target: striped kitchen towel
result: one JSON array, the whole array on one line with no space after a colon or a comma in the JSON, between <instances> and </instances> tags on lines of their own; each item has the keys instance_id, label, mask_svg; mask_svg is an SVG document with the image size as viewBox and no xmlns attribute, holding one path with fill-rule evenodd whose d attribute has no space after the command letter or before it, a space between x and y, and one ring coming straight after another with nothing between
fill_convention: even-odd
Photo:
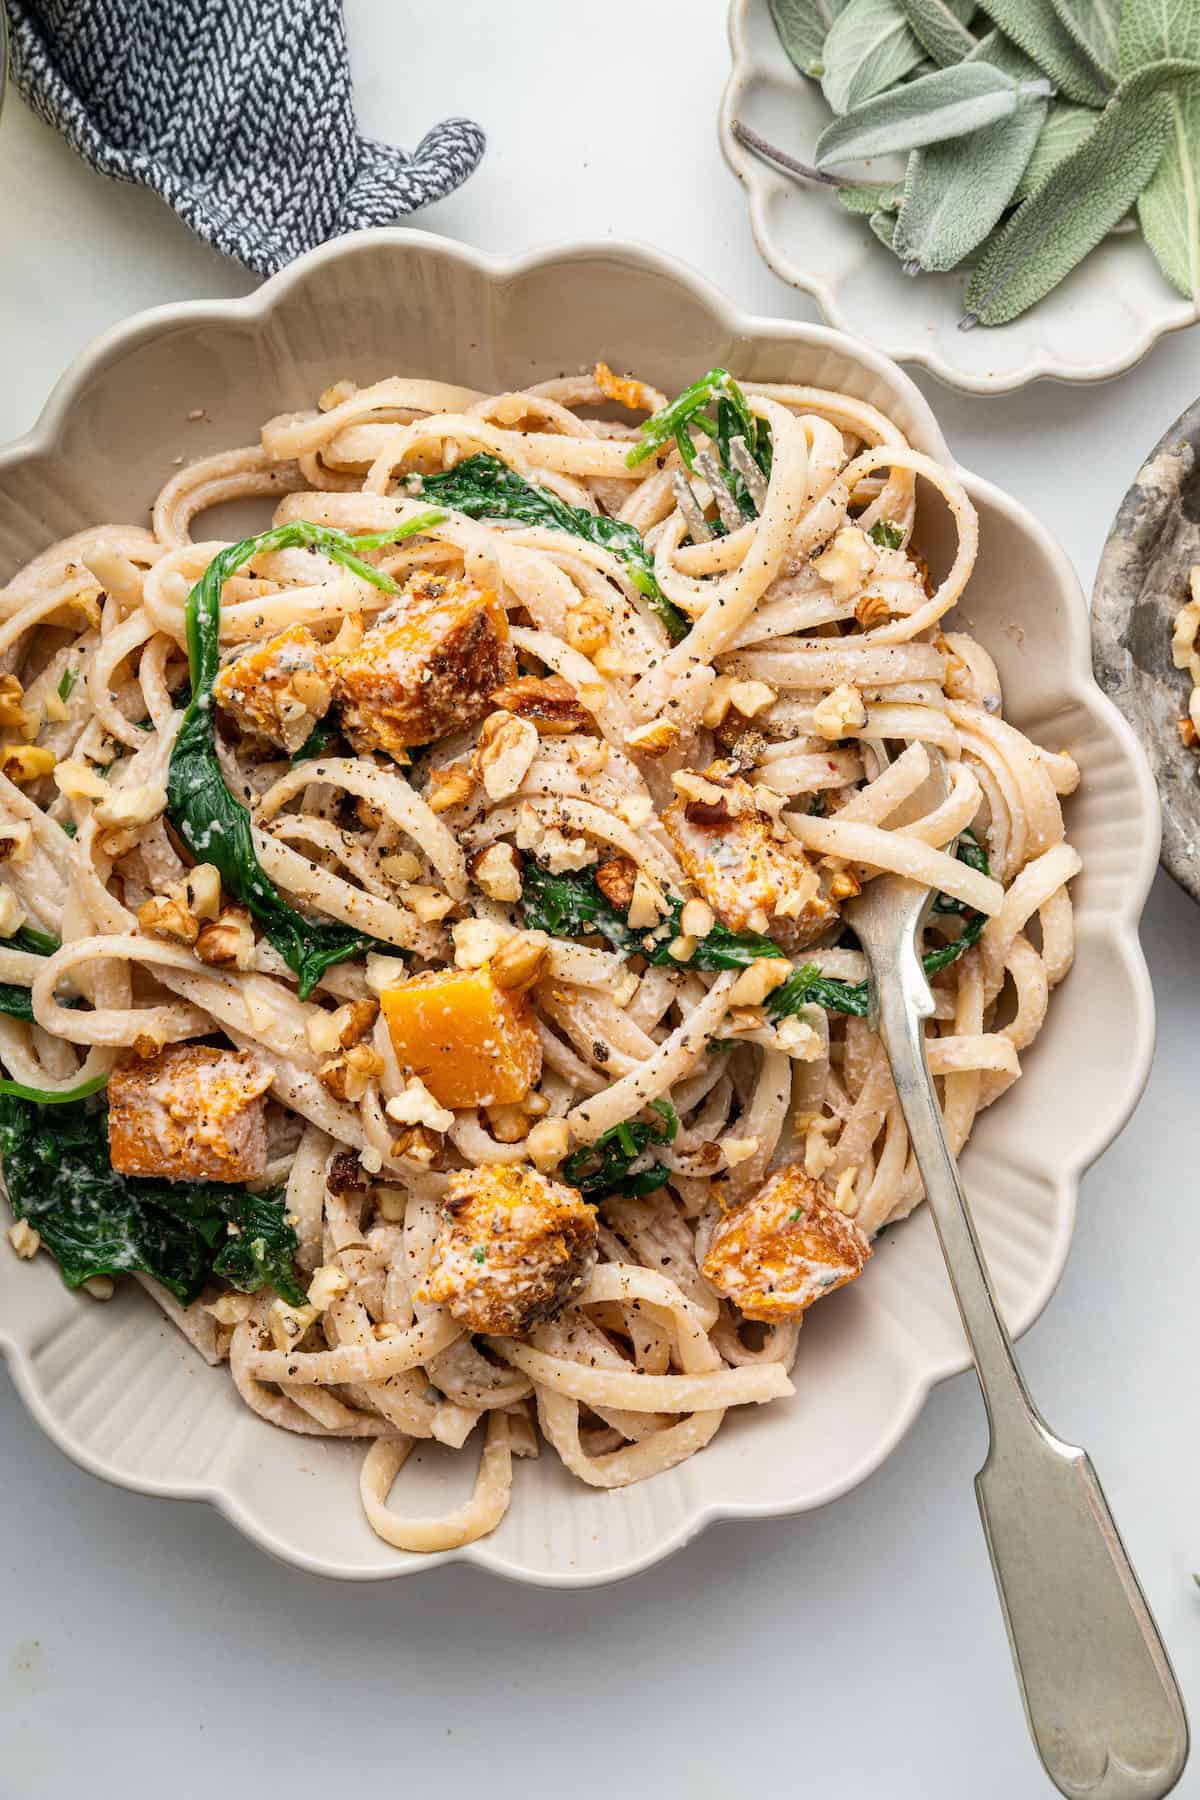
<instances>
[{"instance_id":1,"label":"striped kitchen towel","mask_svg":"<svg viewBox=\"0 0 1200 1800\"><path fill-rule=\"evenodd\" d=\"M431 127L413 153L358 135L354 116L341 0L6 0L12 27L12 76L29 103L94 168L118 179L144 184L160 194L196 234L258 273L269 274L314 245L353 229L385 224L455 190L477 167L485 142L482 130L469 120L453 118Z\"/></svg>"}]
</instances>

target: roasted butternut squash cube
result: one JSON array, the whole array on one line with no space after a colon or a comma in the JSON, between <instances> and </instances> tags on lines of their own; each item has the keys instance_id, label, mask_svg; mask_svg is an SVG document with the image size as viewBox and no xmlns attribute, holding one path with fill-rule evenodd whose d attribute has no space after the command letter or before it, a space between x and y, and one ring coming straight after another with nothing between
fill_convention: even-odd
<instances>
[{"instance_id":1,"label":"roasted butternut squash cube","mask_svg":"<svg viewBox=\"0 0 1200 1800\"><path fill-rule=\"evenodd\" d=\"M494 592L462 580L451 580L420 573L411 578L400 598L364 636L358 648L339 659L335 672L335 693L344 732L359 752L381 751L398 757L410 746L428 743L475 723L491 709L490 694L514 679L517 670L505 611Z\"/></svg>"},{"instance_id":2,"label":"roasted butternut squash cube","mask_svg":"<svg viewBox=\"0 0 1200 1800\"><path fill-rule=\"evenodd\" d=\"M444 1305L473 1331L515 1337L554 1315L582 1287L596 1259L597 1225L595 1213L575 1190L524 1166L492 1165L451 1174L427 1279L418 1298Z\"/></svg>"},{"instance_id":3,"label":"roasted butternut squash cube","mask_svg":"<svg viewBox=\"0 0 1200 1800\"><path fill-rule=\"evenodd\" d=\"M542 1051L528 1002L520 992L499 987L486 966L468 970L453 969L418 975L381 995L381 1003L398 1061L418 1075L440 1104L449 1108L510 1104L522 1099L541 1076Z\"/></svg>"},{"instance_id":4,"label":"roasted butternut squash cube","mask_svg":"<svg viewBox=\"0 0 1200 1800\"><path fill-rule=\"evenodd\" d=\"M331 704L333 689L325 649L306 626L297 625L248 650L219 670L213 689L217 705L232 718L242 732L280 746L291 755L300 748Z\"/></svg>"},{"instance_id":5,"label":"roasted butternut squash cube","mask_svg":"<svg viewBox=\"0 0 1200 1800\"><path fill-rule=\"evenodd\" d=\"M720 1294L734 1302L746 1318L773 1324L797 1317L819 1298L858 1277L872 1252L870 1242L855 1224L833 1205L827 1189L797 1162L779 1169L754 1196L728 1214L716 1225L701 1269L706 1280Z\"/></svg>"},{"instance_id":6,"label":"roasted butternut squash cube","mask_svg":"<svg viewBox=\"0 0 1200 1800\"><path fill-rule=\"evenodd\" d=\"M787 950L799 949L822 935L837 915L837 907L822 890L821 880L797 840L776 837L772 818L759 807L755 788L726 763L716 763L699 775L685 770L675 777L678 798L663 813L663 822L685 871L719 919L729 930L768 932Z\"/></svg>"},{"instance_id":7,"label":"roasted butternut squash cube","mask_svg":"<svg viewBox=\"0 0 1200 1800\"><path fill-rule=\"evenodd\" d=\"M173 1045L147 1061L128 1059L113 1069L108 1086L110 1158L112 1168L124 1174L172 1180L217 1180L241 1183L261 1178L267 1165L265 1097L273 1072L250 1052L223 1050L204 1045Z\"/></svg>"}]
</instances>

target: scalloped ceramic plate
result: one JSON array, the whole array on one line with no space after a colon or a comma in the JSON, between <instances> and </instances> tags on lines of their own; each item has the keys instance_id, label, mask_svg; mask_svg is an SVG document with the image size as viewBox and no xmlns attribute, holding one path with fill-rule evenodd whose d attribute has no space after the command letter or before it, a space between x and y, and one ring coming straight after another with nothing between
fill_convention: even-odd
<instances>
[{"instance_id":1,"label":"scalloped ceramic plate","mask_svg":"<svg viewBox=\"0 0 1200 1800\"><path fill-rule=\"evenodd\" d=\"M698 277L649 250L604 243L502 262L425 234L394 230L347 238L318 250L244 300L164 306L105 335L60 381L34 434L0 455L0 579L54 539L99 519L140 520L174 458L250 441L266 416L305 405L337 376L368 382L395 371L426 372L492 390L587 366L600 355L673 391L717 362L748 376L840 387L890 413L921 450L951 461L935 420L913 383L881 355L827 329L742 316ZM1092 681L1084 601L1067 560L1032 518L986 483L963 474L982 517L981 556L963 612L998 661L1015 723L1080 760L1085 783L1070 807L1070 832L1086 863L1077 887L1078 960L1012 1094L983 1117L963 1167L1009 1326L1023 1331L1049 1299L1067 1256L1080 1172L1106 1147L1134 1106L1148 1073L1153 1037L1152 999L1135 931L1159 847L1155 791L1136 739ZM458 1557L511 1578L564 1586L611 1580L653 1564L715 1519L795 1513L836 1499L877 1468L913 1421L933 1383L966 1366L965 1350L929 1218L920 1213L887 1235L866 1279L819 1307L804 1328L794 1399L731 1417L711 1447L681 1468L614 1495L580 1486L549 1455L517 1466L514 1504L498 1532ZM346 1578L381 1578L432 1565L384 1546L363 1522L355 1488L362 1451L276 1432L241 1406L225 1372L204 1366L132 1283L105 1306L68 1294L47 1257L26 1265L0 1252L0 1335L24 1400L53 1441L90 1472L147 1493L209 1500L263 1547L308 1570ZM467 1490L475 1459L431 1449L402 1478L405 1508ZM937 518L922 533L927 553L939 556ZM1120 1040L1120 1058L1099 1048Z\"/></svg>"},{"instance_id":2,"label":"scalloped ceramic plate","mask_svg":"<svg viewBox=\"0 0 1200 1800\"><path fill-rule=\"evenodd\" d=\"M781 46L765 0L732 0L728 19L733 68L721 104L719 130L725 157L746 191L754 237L762 257L778 276L813 296L831 325L860 336L895 359L922 365L954 388L977 393L1008 392L1042 376L1080 383L1112 377L1134 366L1162 335L1195 322L1194 307L1171 288L1137 232L1112 234L1054 291L1022 317L1001 328L958 329L967 274L905 276L897 260L873 237L866 220L848 215L832 194L793 180L762 163L733 138L735 119L804 161L831 114L816 83L798 74Z\"/></svg>"}]
</instances>

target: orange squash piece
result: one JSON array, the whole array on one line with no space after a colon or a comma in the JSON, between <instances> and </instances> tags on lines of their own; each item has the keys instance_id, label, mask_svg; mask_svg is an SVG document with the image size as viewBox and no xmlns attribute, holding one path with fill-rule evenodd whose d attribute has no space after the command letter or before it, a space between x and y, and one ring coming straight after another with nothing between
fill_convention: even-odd
<instances>
[{"instance_id":1,"label":"orange squash piece","mask_svg":"<svg viewBox=\"0 0 1200 1800\"><path fill-rule=\"evenodd\" d=\"M420 572L410 579L399 599L364 636L358 648L337 660L333 677L343 731L360 754L379 750L398 757L410 746L428 743L473 724L491 710L490 694L515 678L516 666L505 610L493 590Z\"/></svg>"},{"instance_id":2,"label":"orange squash piece","mask_svg":"<svg viewBox=\"0 0 1200 1800\"><path fill-rule=\"evenodd\" d=\"M499 987L487 967L420 974L381 995L381 1004L398 1061L419 1076L440 1104L451 1109L521 1101L541 1075L542 1052L529 1005L521 993Z\"/></svg>"},{"instance_id":3,"label":"orange squash piece","mask_svg":"<svg viewBox=\"0 0 1200 1800\"><path fill-rule=\"evenodd\" d=\"M124 1174L173 1180L251 1181L262 1177L267 1163L265 1097L273 1072L250 1052L219 1049L201 1044L172 1044L147 1062L125 1059L112 1071L108 1088L110 1157L112 1168Z\"/></svg>"},{"instance_id":4,"label":"orange squash piece","mask_svg":"<svg viewBox=\"0 0 1200 1800\"><path fill-rule=\"evenodd\" d=\"M755 1195L724 1216L714 1229L701 1273L716 1292L735 1302L745 1318L772 1324L796 1318L818 1299L857 1278L872 1253L870 1242L856 1225L833 1205L826 1185L810 1176L799 1161L778 1169Z\"/></svg>"}]
</instances>

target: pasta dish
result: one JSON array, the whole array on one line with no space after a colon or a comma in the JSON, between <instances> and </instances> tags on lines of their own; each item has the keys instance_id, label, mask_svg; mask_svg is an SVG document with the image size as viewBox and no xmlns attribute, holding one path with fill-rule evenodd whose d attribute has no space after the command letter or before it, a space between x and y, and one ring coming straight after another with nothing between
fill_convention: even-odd
<instances>
[{"instance_id":1,"label":"pasta dish","mask_svg":"<svg viewBox=\"0 0 1200 1800\"><path fill-rule=\"evenodd\" d=\"M936 892L922 951L937 1005L926 1041L952 1151L1014 1079L1073 955L1069 882L1079 867L1059 807L1079 779L1069 754L1039 748L1006 721L992 657L948 618L973 571L978 521L963 486L870 405L836 392L707 374L674 399L605 366L492 396L422 377L332 386L310 411L270 419L259 442L174 471L144 526L99 524L49 548L0 591L0 1149L17 1256L51 1255L66 1283L101 1301L132 1275L258 1417L297 1434L363 1440L361 1503L378 1535L417 1553L466 1544L496 1528L510 1503L513 1460L549 1447L581 1482L614 1489L671 1468L707 1445L732 1409L786 1397L805 1311L862 1273L879 1233L923 1198L887 1061L869 1025L865 962L841 911L881 871L908 875ZM481 1448L470 1498L440 1516L414 1517L391 1494L405 1459L420 1441ZM264 530L237 543L203 534L210 508L256 498L274 510ZM936 576L918 555L918 507L948 507L957 548ZM948 760L949 795L913 819L934 750Z\"/></svg>"}]
</instances>

